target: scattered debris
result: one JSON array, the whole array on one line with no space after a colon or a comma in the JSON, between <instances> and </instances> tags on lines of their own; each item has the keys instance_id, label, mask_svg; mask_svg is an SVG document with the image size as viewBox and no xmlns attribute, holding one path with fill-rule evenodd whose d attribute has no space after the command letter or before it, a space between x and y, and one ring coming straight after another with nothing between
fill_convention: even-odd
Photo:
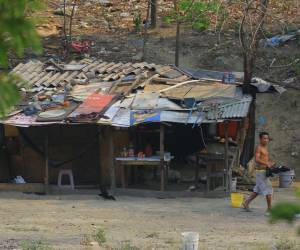
<instances>
[{"instance_id":1,"label":"scattered debris","mask_svg":"<svg viewBox=\"0 0 300 250\"><path fill-rule=\"evenodd\" d=\"M101 6L107 7L111 7L113 5L111 1L107 0L93 0L93 2L97 2L95 3L99 2Z\"/></svg>"},{"instance_id":2,"label":"scattered debris","mask_svg":"<svg viewBox=\"0 0 300 250\"><path fill-rule=\"evenodd\" d=\"M296 39L297 35L300 34L300 30L296 30L298 31L291 32L287 34L283 35L277 35L270 38L265 39L264 42L264 47L276 47L282 45L291 40Z\"/></svg>"},{"instance_id":3,"label":"scattered debris","mask_svg":"<svg viewBox=\"0 0 300 250\"><path fill-rule=\"evenodd\" d=\"M15 183L20 184L25 184L26 183L22 176L17 176L14 180Z\"/></svg>"}]
</instances>

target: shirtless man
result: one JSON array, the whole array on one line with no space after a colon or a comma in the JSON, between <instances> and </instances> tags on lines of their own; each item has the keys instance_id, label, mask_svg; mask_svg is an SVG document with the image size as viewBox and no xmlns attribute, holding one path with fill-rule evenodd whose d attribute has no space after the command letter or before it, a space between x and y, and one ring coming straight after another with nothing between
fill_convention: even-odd
<instances>
[{"instance_id":1,"label":"shirtless man","mask_svg":"<svg viewBox=\"0 0 300 250\"><path fill-rule=\"evenodd\" d=\"M258 195L262 195L266 196L266 197L268 208L267 212L271 209L272 205L272 196L273 192L272 185L270 181L266 176L266 169L271 167L275 164L269 160L269 154L267 146L270 140L269 135L267 132L261 132L259 135L260 140L260 144L256 147L255 155L256 169L256 184L252 193L246 200L243 204L243 206L246 211L250 211L249 209L249 205L251 201L255 199Z\"/></svg>"}]
</instances>

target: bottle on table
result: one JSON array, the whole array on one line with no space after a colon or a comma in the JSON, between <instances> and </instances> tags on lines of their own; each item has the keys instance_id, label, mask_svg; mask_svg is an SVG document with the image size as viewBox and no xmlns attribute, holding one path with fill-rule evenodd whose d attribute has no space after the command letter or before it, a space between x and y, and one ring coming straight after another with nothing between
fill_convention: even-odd
<instances>
[{"instance_id":1,"label":"bottle on table","mask_svg":"<svg viewBox=\"0 0 300 250\"><path fill-rule=\"evenodd\" d=\"M134 148L132 143L130 143L128 152L128 156L130 157L134 157Z\"/></svg>"}]
</instances>

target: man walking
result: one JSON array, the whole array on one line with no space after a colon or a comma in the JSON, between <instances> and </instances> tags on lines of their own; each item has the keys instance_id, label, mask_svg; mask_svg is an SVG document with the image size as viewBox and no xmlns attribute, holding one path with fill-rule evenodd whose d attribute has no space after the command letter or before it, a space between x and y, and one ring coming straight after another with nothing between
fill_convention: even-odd
<instances>
[{"instance_id":1,"label":"man walking","mask_svg":"<svg viewBox=\"0 0 300 250\"><path fill-rule=\"evenodd\" d=\"M269 156L268 148L267 147L270 140L269 135L267 132L261 132L259 135L260 141L259 145L256 147L255 154L255 160L256 164L255 168L256 172L256 184L250 196L246 200L243 204L243 206L246 211L250 211L249 209L249 205L258 195L262 195L266 196L266 199L268 207L267 214L270 209L271 209L272 205L272 196L273 192L272 185L269 179L266 175L266 170L267 168L271 168L274 164L274 163L270 161Z\"/></svg>"}]
</instances>

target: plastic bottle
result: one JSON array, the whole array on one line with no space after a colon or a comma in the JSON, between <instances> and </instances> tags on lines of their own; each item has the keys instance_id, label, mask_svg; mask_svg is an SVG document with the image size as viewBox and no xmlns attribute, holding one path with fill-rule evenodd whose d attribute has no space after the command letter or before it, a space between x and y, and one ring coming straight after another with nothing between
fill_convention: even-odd
<instances>
[{"instance_id":1,"label":"plastic bottle","mask_svg":"<svg viewBox=\"0 0 300 250\"><path fill-rule=\"evenodd\" d=\"M134 148L132 143L130 143L128 152L128 156L130 157L134 157Z\"/></svg>"}]
</instances>

